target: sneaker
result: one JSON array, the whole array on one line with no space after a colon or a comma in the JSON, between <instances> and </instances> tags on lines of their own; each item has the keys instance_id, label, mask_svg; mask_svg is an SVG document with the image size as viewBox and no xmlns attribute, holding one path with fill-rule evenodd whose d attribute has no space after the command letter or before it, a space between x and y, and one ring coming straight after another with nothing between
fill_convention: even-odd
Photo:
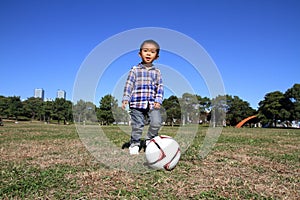
<instances>
[{"instance_id":1,"label":"sneaker","mask_svg":"<svg viewBox=\"0 0 300 200\"><path fill-rule=\"evenodd\" d=\"M135 155L139 154L139 146L131 146L130 145L129 150L130 155Z\"/></svg>"}]
</instances>

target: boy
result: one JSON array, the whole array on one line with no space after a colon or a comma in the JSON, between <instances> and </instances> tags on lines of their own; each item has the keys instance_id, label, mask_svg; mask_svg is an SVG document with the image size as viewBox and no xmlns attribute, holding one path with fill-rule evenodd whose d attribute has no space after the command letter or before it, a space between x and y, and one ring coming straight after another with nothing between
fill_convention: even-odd
<instances>
[{"instance_id":1,"label":"boy","mask_svg":"<svg viewBox=\"0 0 300 200\"><path fill-rule=\"evenodd\" d=\"M143 130L145 123L145 116L149 116L150 122L148 132L146 138L146 145L149 140L158 135L158 132L161 126L161 119L160 108L162 103L164 91L163 90L163 84L160 70L153 65L153 61L157 59L159 55L160 48L158 43L153 40L146 40L141 44L139 54L142 60L143 61L136 66L132 67L130 71L125 85L123 98L122 103L122 108L125 109L128 103L130 108L131 122L132 129L129 150L130 154L139 154L140 146L140 140Z\"/></svg>"}]
</instances>

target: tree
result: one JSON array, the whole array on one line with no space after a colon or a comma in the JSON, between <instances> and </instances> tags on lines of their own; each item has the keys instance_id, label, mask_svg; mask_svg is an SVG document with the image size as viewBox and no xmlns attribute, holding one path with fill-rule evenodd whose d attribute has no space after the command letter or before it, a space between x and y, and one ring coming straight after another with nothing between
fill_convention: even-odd
<instances>
[{"instance_id":1,"label":"tree","mask_svg":"<svg viewBox=\"0 0 300 200\"><path fill-rule=\"evenodd\" d=\"M23 108L22 103L20 99L20 96L14 96L12 97L8 97L8 114L9 116L13 116L17 122L18 118L22 112L24 110L22 110Z\"/></svg>"},{"instance_id":2,"label":"tree","mask_svg":"<svg viewBox=\"0 0 300 200\"><path fill-rule=\"evenodd\" d=\"M107 95L103 97L102 97L100 101L99 109L97 109L97 114L98 120L102 123L100 124L105 124L107 125L112 123L115 121L112 110L114 110L118 107L118 103L116 99L111 95Z\"/></svg>"},{"instance_id":3,"label":"tree","mask_svg":"<svg viewBox=\"0 0 300 200\"><path fill-rule=\"evenodd\" d=\"M43 103L42 109L43 121L48 122L46 123L50 123L51 118L54 114L53 115L54 102L52 101L47 101Z\"/></svg>"},{"instance_id":4,"label":"tree","mask_svg":"<svg viewBox=\"0 0 300 200\"><path fill-rule=\"evenodd\" d=\"M184 125L187 121L187 123L198 123L199 121L199 105L198 101L197 96L192 94L186 93L185 92L179 100L181 106L182 122Z\"/></svg>"},{"instance_id":5,"label":"tree","mask_svg":"<svg viewBox=\"0 0 300 200\"><path fill-rule=\"evenodd\" d=\"M86 102L83 100L79 100L73 107L73 113L74 119L76 122L80 122L87 121L96 122L97 120L97 116L96 118L95 112L96 106L91 102Z\"/></svg>"},{"instance_id":6,"label":"tree","mask_svg":"<svg viewBox=\"0 0 300 200\"><path fill-rule=\"evenodd\" d=\"M25 114L26 115L31 118L32 122L36 117L37 115L41 120L43 104L43 100L40 98L31 97L29 98L23 102L23 107Z\"/></svg>"},{"instance_id":7,"label":"tree","mask_svg":"<svg viewBox=\"0 0 300 200\"><path fill-rule=\"evenodd\" d=\"M285 97L289 99L291 103L290 114L291 112L290 121L295 120L299 121L300 119L300 84L294 84L293 87L287 90L284 95L285 95Z\"/></svg>"},{"instance_id":8,"label":"tree","mask_svg":"<svg viewBox=\"0 0 300 200\"><path fill-rule=\"evenodd\" d=\"M129 122L130 118L130 117L127 111L122 109L121 107L114 107L112 110L113 115L114 119L117 124L121 123L126 124Z\"/></svg>"},{"instance_id":9,"label":"tree","mask_svg":"<svg viewBox=\"0 0 300 200\"><path fill-rule=\"evenodd\" d=\"M264 98L264 100L259 102L259 110L258 108L259 116L259 120L260 118L263 124L268 124L272 123L272 125L276 127L277 125L278 120L283 120L281 121L287 120L289 116L288 117L289 110L287 109L287 105L291 105L289 104L291 103L289 99L285 97L283 93L279 91L274 91L276 92L271 92L266 94Z\"/></svg>"},{"instance_id":10,"label":"tree","mask_svg":"<svg viewBox=\"0 0 300 200\"><path fill-rule=\"evenodd\" d=\"M179 103L179 99L175 96L173 95L168 98L169 99L164 99L162 103L163 108L166 110L166 115L167 113L166 120L167 124L171 124L173 126L176 121L180 121L181 117L181 108Z\"/></svg>"},{"instance_id":11,"label":"tree","mask_svg":"<svg viewBox=\"0 0 300 200\"><path fill-rule=\"evenodd\" d=\"M73 107L73 115L75 122L78 122L79 123L85 120L85 110L87 109L86 106L86 102L83 100L79 100Z\"/></svg>"},{"instance_id":12,"label":"tree","mask_svg":"<svg viewBox=\"0 0 300 200\"><path fill-rule=\"evenodd\" d=\"M67 121L71 121L72 119L72 104L71 102L66 100L62 98L56 98L53 105L53 117L58 120L58 125L62 119L64 122L65 125Z\"/></svg>"},{"instance_id":13,"label":"tree","mask_svg":"<svg viewBox=\"0 0 300 200\"><path fill-rule=\"evenodd\" d=\"M9 99L7 97L1 96L0 97L0 117L4 117L4 115L7 119L9 115Z\"/></svg>"},{"instance_id":14,"label":"tree","mask_svg":"<svg viewBox=\"0 0 300 200\"><path fill-rule=\"evenodd\" d=\"M245 101L244 101L237 96L233 96L227 95L226 97L227 103L226 120L228 124L234 126L242 120L246 118L255 114L256 114L256 111L252 108L251 108L249 103Z\"/></svg>"},{"instance_id":15,"label":"tree","mask_svg":"<svg viewBox=\"0 0 300 200\"><path fill-rule=\"evenodd\" d=\"M64 110L63 117L64 123L65 125L67 121L73 121L72 105L72 102L67 100L65 100L64 105Z\"/></svg>"},{"instance_id":16,"label":"tree","mask_svg":"<svg viewBox=\"0 0 300 200\"><path fill-rule=\"evenodd\" d=\"M207 97L202 97L198 95L196 95L197 99L198 99L199 107L199 112L200 114L199 119L199 123L203 123L204 122L206 123L208 120L208 115L211 109L211 100Z\"/></svg>"},{"instance_id":17,"label":"tree","mask_svg":"<svg viewBox=\"0 0 300 200\"><path fill-rule=\"evenodd\" d=\"M229 106L228 108L227 101L227 95L220 95L212 99L211 109L210 116L210 120L213 125L213 126L224 125L224 121L226 118L226 111L227 113Z\"/></svg>"}]
</instances>

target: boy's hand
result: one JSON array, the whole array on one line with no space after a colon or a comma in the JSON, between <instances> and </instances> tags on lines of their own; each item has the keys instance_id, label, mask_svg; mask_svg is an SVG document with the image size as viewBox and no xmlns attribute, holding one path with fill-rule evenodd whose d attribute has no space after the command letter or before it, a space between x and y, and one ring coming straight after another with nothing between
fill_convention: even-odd
<instances>
[{"instance_id":1,"label":"boy's hand","mask_svg":"<svg viewBox=\"0 0 300 200\"><path fill-rule=\"evenodd\" d=\"M123 101L122 104L122 108L124 111L128 103L128 101Z\"/></svg>"},{"instance_id":2,"label":"boy's hand","mask_svg":"<svg viewBox=\"0 0 300 200\"><path fill-rule=\"evenodd\" d=\"M154 102L154 108L156 109L160 109L161 106L160 103L156 102Z\"/></svg>"}]
</instances>

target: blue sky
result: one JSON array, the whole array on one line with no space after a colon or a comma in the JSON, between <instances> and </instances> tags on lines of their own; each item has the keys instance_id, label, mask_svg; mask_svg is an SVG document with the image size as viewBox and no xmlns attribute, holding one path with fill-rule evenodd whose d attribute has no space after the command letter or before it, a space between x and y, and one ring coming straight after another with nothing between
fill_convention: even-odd
<instances>
[{"instance_id":1,"label":"blue sky","mask_svg":"<svg viewBox=\"0 0 300 200\"><path fill-rule=\"evenodd\" d=\"M230 95L235 95L248 102L253 108L257 108L259 101L263 100L266 93L276 91L284 92L300 81L300 2L296 0L189 0L185 1L181 0L158 0L146 1L130 0L126 1L104 0L1 0L0 5L0 67L1 71L0 80L0 95L9 96L21 96L21 100L32 97L35 88L44 88L46 98L55 98L57 89L64 89L67 93L67 99L72 100L73 85L81 65L93 49L102 42L115 35L128 30L145 27L161 27L177 31L191 37L203 47L215 63L223 80L226 93ZM113 93L113 87L129 69L140 61L136 51L119 57L105 73L100 81L96 93L96 105L102 96L108 93ZM160 58L157 62L174 66L179 72L184 71L184 75L191 83L196 93L202 96L209 96L201 77L195 78L192 67L183 68L185 61L167 52L162 51Z\"/></svg>"}]
</instances>

